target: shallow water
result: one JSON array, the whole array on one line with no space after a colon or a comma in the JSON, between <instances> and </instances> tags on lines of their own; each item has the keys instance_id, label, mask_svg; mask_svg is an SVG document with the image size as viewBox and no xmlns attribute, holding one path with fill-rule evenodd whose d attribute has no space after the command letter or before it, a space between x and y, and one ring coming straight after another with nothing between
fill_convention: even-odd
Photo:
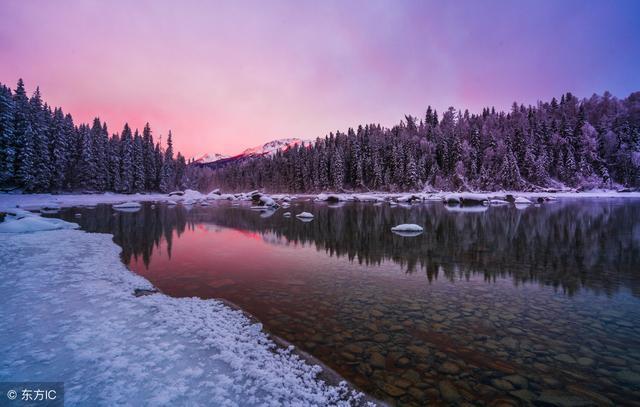
<instances>
[{"instance_id":1,"label":"shallow water","mask_svg":"<svg viewBox=\"0 0 640 407\"><path fill-rule=\"evenodd\" d=\"M369 204L330 205L307 202L294 203L289 209L266 213L224 202L207 207L172 207L147 203L138 213L119 212L104 204L91 208L69 208L56 215L80 223L84 230L111 233L123 250L123 261L168 295L228 299L257 317L267 329L320 359L364 391L391 404L408 405L463 403L483 404L602 405L639 405L640 395L640 200L568 200L525 209L495 206L479 212L453 211L438 203L398 207ZM425 229L418 237L401 237L389 230L399 223L418 223ZM315 218L309 222L282 216L285 211L314 213Z\"/></svg>"}]
</instances>

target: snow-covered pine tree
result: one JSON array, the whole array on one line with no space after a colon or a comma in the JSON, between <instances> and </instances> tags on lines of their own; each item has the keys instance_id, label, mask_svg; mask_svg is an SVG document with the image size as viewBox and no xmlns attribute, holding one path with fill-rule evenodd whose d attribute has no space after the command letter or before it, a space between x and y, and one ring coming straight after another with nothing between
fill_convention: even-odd
<instances>
[{"instance_id":1,"label":"snow-covered pine tree","mask_svg":"<svg viewBox=\"0 0 640 407\"><path fill-rule=\"evenodd\" d=\"M74 189L79 186L79 173L81 158L81 138L78 130L74 124L72 116L69 114L64 115L64 132L69 154L67 166L65 169L65 188Z\"/></svg>"},{"instance_id":2,"label":"snow-covered pine tree","mask_svg":"<svg viewBox=\"0 0 640 407\"><path fill-rule=\"evenodd\" d=\"M94 144L94 155L96 167L96 189L102 191L107 190L109 186L108 146L108 130L105 122L100 125L100 121L97 117L92 127L92 137Z\"/></svg>"},{"instance_id":3,"label":"snow-covered pine tree","mask_svg":"<svg viewBox=\"0 0 640 407\"><path fill-rule=\"evenodd\" d=\"M78 131L81 143L80 151L79 174L78 178L79 182L79 187L86 190L96 190L96 161L94 155L94 150L91 130L88 125L83 124L79 126Z\"/></svg>"},{"instance_id":4,"label":"snow-covered pine tree","mask_svg":"<svg viewBox=\"0 0 640 407\"><path fill-rule=\"evenodd\" d=\"M20 135L22 139L20 143L21 146L19 151L18 160L19 164L16 176L18 183L27 191L33 191L36 189L36 185L34 175L35 160L34 143L34 133L32 129L30 121L27 121L24 127L21 127L20 131Z\"/></svg>"},{"instance_id":5,"label":"snow-covered pine tree","mask_svg":"<svg viewBox=\"0 0 640 407\"><path fill-rule=\"evenodd\" d=\"M156 165L153 136L149 123L146 123L143 132L143 157L145 173L145 190L152 190L156 189Z\"/></svg>"},{"instance_id":6,"label":"snow-covered pine tree","mask_svg":"<svg viewBox=\"0 0 640 407\"><path fill-rule=\"evenodd\" d=\"M53 115L51 125L49 129L49 136L51 155L51 167L52 171L51 182L51 189L57 191L61 190L66 186L67 180L67 170L69 166L70 152L69 140L65 130L65 118L61 108L55 108Z\"/></svg>"},{"instance_id":7,"label":"snow-covered pine tree","mask_svg":"<svg viewBox=\"0 0 640 407\"><path fill-rule=\"evenodd\" d=\"M120 145L121 143L121 151L120 155L121 163L121 191L127 193L133 192L134 188L134 173L133 138L131 130L127 122L125 124L121 136Z\"/></svg>"},{"instance_id":8,"label":"snow-covered pine tree","mask_svg":"<svg viewBox=\"0 0 640 407\"><path fill-rule=\"evenodd\" d=\"M172 134L169 130L167 141L167 148L166 148L162 165L162 172L160 182L160 190L164 192L170 192L175 186L175 164L173 156L173 151Z\"/></svg>"},{"instance_id":9,"label":"snow-covered pine tree","mask_svg":"<svg viewBox=\"0 0 640 407\"><path fill-rule=\"evenodd\" d=\"M14 104L11 89L3 85L0 85L0 186L5 185L9 185L14 182L15 172L16 144L14 128Z\"/></svg>"},{"instance_id":10,"label":"snow-covered pine tree","mask_svg":"<svg viewBox=\"0 0 640 407\"><path fill-rule=\"evenodd\" d=\"M344 165L344 159L341 151L337 148L332 151L332 156L330 169L331 177L331 186L333 190L339 192L343 190L345 172Z\"/></svg>"},{"instance_id":11,"label":"snow-covered pine tree","mask_svg":"<svg viewBox=\"0 0 640 407\"><path fill-rule=\"evenodd\" d=\"M38 86L29 102L30 106L30 119L34 140L33 149L34 153L33 178L33 183L27 190L31 192L43 192L49 190L51 182L51 169L47 123L48 119L47 116L51 114L48 106L43 106L42 100L39 88Z\"/></svg>"},{"instance_id":12,"label":"snow-covered pine tree","mask_svg":"<svg viewBox=\"0 0 640 407\"><path fill-rule=\"evenodd\" d=\"M121 147L119 135L115 134L109 141L108 148L108 160L110 180L110 189L113 191L122 191L121 170L121 162L120 155L122 147Z\"/></svg>"},{"instance_id":13,"label":"snow-covered pine tree","mask_svg":"<svg viewBox=\"0 0 640 407\"><path fill-rule=\"evenodd\" d=\"M407 160L406 169L405 186L409 189L414 189L418 187L420 179L419 178L417 165L413 156L414 155L409 154Z\"/></svg>"},{"instance_id":14,"label":"snow-covered pine tree","mask_svg":"<svg viewBox=\"0 0 640 407\"><path fill-rule=\"evenodd\" d=\"M184 177L185 177L186 167L186 161L183 155L178 152L175 162L175 179L174 184L180 189L184 189L186 185Z\"/></svg>"},{"instance_id":15,"label":"snow-covered pine tree","mask_svg":"<svg viewBox=\"0 0 640 407\"><path fill-rule=\"evenodd\" d=\"M137 130L135 132L133 146L133 154L134 190L138 192L144 191L146 187L146 174L144 164L144 149L143 140Z\"/></svg>"},{"instance_id":16,"label":"snow-covered pine tree","mask_svg":"<svg viewBox=\"0 0 640 407\"><path fill-rule=\"evenodd\" d=\"M509 148L504 157L502 165L500 171L500 176L501 184L504 188L512 190L519 190L522 186L522 181L517 161L513 152Z\"/></svg>"},{"instance_id":17,"label":"snow-covered pine tree","mask_svg":"<svg viewBox=\"0 0 640 407\"><path fill-rule=\"evenodd\" d=\"M161 147L161 143L160 141L156 143L154 151L155 167L155 176L153 182L153 190L161 190L160 183L161 185L162 170L164 161L164 157L163 152Z\"/></svg>"}]
</instances>

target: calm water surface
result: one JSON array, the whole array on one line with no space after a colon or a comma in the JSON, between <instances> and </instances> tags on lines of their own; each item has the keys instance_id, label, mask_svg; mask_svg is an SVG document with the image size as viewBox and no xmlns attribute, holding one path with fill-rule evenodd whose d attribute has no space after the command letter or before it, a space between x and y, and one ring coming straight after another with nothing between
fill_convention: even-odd
<instances>
[{"instance_id":1,"label":"calm water surface","mask_svg":"<svg viewBox=\"0 0 640 407\"><path fill-rule=\"evenodd\" d=\"M209 207L172 207L147 203L136 213L116 212L108 204L92 208L71 208L56 215L80 223L84 230L111 233L123 250L123 261L169 296L228 299L257 317L267 329L320 359L364 391L391 404L410 405L469 403L477 405L640 405L640 200L569 200L521 210L511 207L492 207L482 212L460 212L436 203L401 207L367 204L330 205L307 202L295 202L291 208L270 213L253 212L245 204L217 203ZM416 223L425 227L422 236L407 238L389 232L398 223ZM306 210L316 215L310 223L282 216L285 211L296 213Z\"/></svg>"}]
</instances>

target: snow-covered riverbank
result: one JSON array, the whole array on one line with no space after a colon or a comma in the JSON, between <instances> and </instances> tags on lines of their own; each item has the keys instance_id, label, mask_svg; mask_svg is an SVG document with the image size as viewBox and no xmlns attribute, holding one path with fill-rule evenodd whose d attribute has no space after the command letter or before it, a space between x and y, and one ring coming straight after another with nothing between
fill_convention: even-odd
<instances>
[{"instance_id":1,"label":"snow-covered riverbank","mask_svg":"<svg viewBox=\"0 0 640 407\"><path fill-rule=\"evenodd\" d=\"M113 193L93 194L62 194L58 195L46 194L0 194L0 211L18 206L24 209L37 209L48 207L93 206L99 204L115 204L127 202L142 202L147 201L192 204L205 201L228 200L234 201L251 200L251 192L228 194L220 193L216 191L208 194L188 190L182 195L172 195L158 193L146 194L117 194ZM391 201L396 202L411 201L441 201L451 197L470 195L488 200L504 197L508 195L527 198L533 200L540 198L576 199L583 198L640 198L640 192L621 192L605 190L574 192L570 191L558 192L529 192L505 191L478 193L423 192L405 193L374 192L368 193L332 193L310 194L291 194L277 193L268 195L276 201L287 201L297 199L313 199L319 201L330 199L342 201L373 202Z\"/></svg>"},{"instance_id":2,"label":"snow-covered riverbank","mask_svg":"<svg viewBox=\"0 0 640 407\"><path fill-rule=\"evenodd\" d=\"M261 325L252 323L242 312L234 310L218 301L193 298L172 298L159 293L136 297L134 289L153 289L148 281L130 272L119 260L120 248L113 243L111 235L86 233L78 230L56 230L36 233L2 233L0 247L1 276L0 289L3 304L0 313L0 381L65 381L65 401L70 405L229 405L356 405L359 397L344 386L330 386L319 378L320 368L307 363L288 350L278 348L262 330Z\"/></svg>"}]
</instances>

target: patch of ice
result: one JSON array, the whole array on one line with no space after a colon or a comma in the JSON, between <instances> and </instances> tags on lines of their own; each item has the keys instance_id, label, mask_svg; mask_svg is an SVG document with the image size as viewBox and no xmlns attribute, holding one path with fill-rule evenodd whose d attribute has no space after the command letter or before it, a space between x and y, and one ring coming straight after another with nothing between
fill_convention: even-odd
<instances>
[{"instance_id":1,"label":"patch of ice","mask_svg":"<svg viewBox=\"0 0 640 407\"><path fill-rule=\"evenodd\" d=\"M15 217L10 215L5 218L4 222L0 222L0 233L28 233L66 229L74 229L79 228L79 224L64 221L60 219L50 218L45 218L38 216L29 216Z\"/></svg>"}]
</instances>

